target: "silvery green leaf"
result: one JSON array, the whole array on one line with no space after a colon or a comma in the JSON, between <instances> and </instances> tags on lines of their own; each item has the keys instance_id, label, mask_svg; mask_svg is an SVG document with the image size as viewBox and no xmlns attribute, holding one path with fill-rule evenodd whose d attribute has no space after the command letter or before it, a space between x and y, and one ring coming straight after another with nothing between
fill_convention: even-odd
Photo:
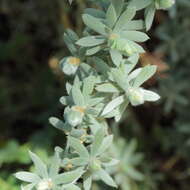
<instances>
[{"instance_id":1,"label":"silvery green leaf","mask_svg":"<svg viewBox=\"0 0 190 190\"><path fill-rule=\"evenodd\" d=\"M32 190L36 184L34 183L30 184L29 184L25 186L21 186L21 190Z\"/></svg>"},{"instance_id":2,"label":"silvery green leaf","mask_svg":"<svg viewBox=\"0 0 190 190\"><path fill-rule=\"evenodd\" d=\"M118 50L112 49L110 51L110 55L112 60L115 65L115 66L119 66L121 63L123 59L122 55Z\"/></svg>"},{"instance_id":3,"label":"silvery green leaf","mask_svg":"<svg viewBox=\"0 0 190 190\"><path fill-rule=\"evenodd\" d=\"M132 63L137 64L139 59L139 54L134 54L130 56L127 60Z\"/></svg>"},{"instance_id":4,"label":"silvery green leaf","mask_svg":"<svg viewBox=\"0 0 190 190\"><path fill-rule=\"evenodd\" d=\"M117 185L112 178L105 170L101 169L102 170L98 171L97 175L99 176L102 181L103 181L108 185L113 187L117 187Z\"/></svg>"},{"instance_id":5,"label":"silvery green leaf","mask_svg":"<svg viewBox=\"0 0 190 190\"><path fill-rule=\"evenodd\" d=\"M64 33L64 41L67 47L71 53L72 55L76 55L77 53L77 48L76 48L74 43L72 39L70 39L67 33Z\"/></svg>"},{"instance_id":6,"label":"silvery green leaf","mask_svg":"<svg viewBox=\"0 0 190 190\"><path fill-rule=\"evenodd\" d=\"M129 6L137 7L135 8L138 10L140 10L148 6L152 3L152 0L139 0L141 1L137 0L132 0L131 2L130 0Z\"/></svg>"},{"instance_id":7,"label":"silvery green leaf","mask_svg":"<svg viewBox=\"0 0 190 190\"><path fill-rule=\"evenodd\" d=\"M81 158L85 158L87 159L89 158L89 154L88 151L83 144L81 144L80 140L77 139L73 137L68 137L68 141L70 146L74 149L75 149L75 151L79 154Z\"/></svg>"},{"instance_id":8,"label":"silvery green leaf","mask_svg":"<svg viewBox=\"0 0 190 190\"><path fill-rule=\"evenodd\" d=\"M29 154L34 164L36 171L37 174L43 178L48 178L48 174L47 167L37 155L30 151L29 150Z\"/></svg>"},{"instance_id":9,"label":"silvery green leaf","mask_svg":"<svg viewBox=\"0 0 190 190\"><path fill-rule=\"evenodd\" d=\"M40 177L36 174L29 172L17 172L15 175L16 178L25 182L34 183L38 183L40 181Z\"/></svg>"},{"instance_id":10,"label":"silvery green leaf","mask_svg":"<svg viewBox=\"0 0 190 190\"><path fill-rule=\"evenodd\" d=\"M124 77L125 73L119 69L112 69L111 72L111 74L114 80L120 88L121 88L125 91L128 85L128 82L126 81L126 77L125 75Z\"/></svg>"},{"instance_id":11,"label":"silvery green leaf","mask_svg":"<svg viewBox=\"0 0 190 190\"><path fill-rule=\"evenodd\" d=\"M99 45L104 43L105 41L104 37L103 39L102 36L86 36L88 37L84 37L80 39L76 42L76 44L84 47L89 47Z\"/></svg>"},{"instance_id":12,"label":"silvery green leaf","mask_svg":"<svg viewBox=\"0 0 190 190\"><path fill-rule=\"evenodd\" d=\"M126 51L129 55L130 56L137 53L144 53L145 52L142 46L141 46L133 41L126 39L125 40L128 45L129 51L129 53L126 48Z\"/></svg>"},{"instance_id":13,"label":"silvery green leaf","mask_svg":"<svg viewBox=\"0 0 190 190\"><path fill-rule=\"evenodd\" d=\"M141 85L155 74L157 67L153 65L148 65L144 67L143 67L141 71L134 81L134 83L133 87L139 87Z\"/></svg>"},{"instance_id":14,"label":"silvery green leaf","mask_svg":"<svg viewBox=\"0 0 190 190\"><path fill-rule=\"evenodd\" d=\"M60 166L61 164L61 160L59 155L60 151L56 150L54 155L51 161L51 167L50 165L49 175L50 177L54 177L54 176L58 175Z\"/></svg>"},{"instance_id":15,"label":"silvery green leaf","mask_svg":"<svg viewBox=\"0 0 190 190\"><path fill-rule=\"evenodd\" d=\"M115 117L114 118L116 122L119 122L121 118L129 103L129 101L127 100L125 100L124 103L121 104L116 110Z\"/></svg>"},{"instance_id":16,"label":"silvery green leaf","mask_svg":"<svg viewBox=\"0 0 190 190\"><path fill-rule=\"evenodd\" d=\"M86 96L91 94L93 91L96 80L95 76L90 76L86 78L83 80L83 87L82 91L85 96L86 94Z\"/></svg>"},{"instance_id":17,"label":"silvery green leaf","mask_svg":"<svg viewBox=\"0 0 190 190\"><path fill-rule=\"evenodd\" d=\"M105 134L105 130L103 127L99 129L96 133L94 137L94 138L91 148L91 156L95 157L96 156L98 155L98 152L100 148L104 138Z\"/></svg>"},{"instance_id":18,"label":"silvery green leaf","mask_svg":"<svg viewBox=\"0 0 190 190\"><path fill-rule=\"evenodd\" d=\"M105 97L103 96L98 96L98 94L96 98L96 96L91 98L88 102L89 107L90 106L94 106L100 103L105 100Z\"/></svg>"},{"instance_id":19,"label":"silvery green leaf","mask_svg":"<svg viewBox=\"0 0 190 190\"><path fill-rule=\"evenodd\" d=\"M112 28L116 22L117 20L117 14L115 9L112 3L111 3L107 11L106 16L106 22L110 29L111 28Z\"/></svg>"},{"instance_id":20,"label":"silvery green leaf","mask_svg":"<svg viewBox=\"0 0 190 190\"><path fill-rule=\"evenodd\" d=\"M73 1L74 0L69 0L70 5Z\"/></svg>"},{"instance_id":21,"label":"silvery green leaf","mask_svg":"<svg viewBox=\"0 0 190 190\"><path fill-rule=\"evenodd\" d=\"M155 8L154 4L150 5L150 6L146 8L145 13L145 22L147 32L151 27L153 22L153 21L156 9Z\"/></svg>"},{"instance_id":22,"label":"silvery green leaf","mask_svg":"<svg viewBox=\"0 0 190 190\"><path fill-rule=\"evenodd\" d=\"M86 130L84 129L72 129L72 131L70 133L71 136L76 138L80 138L81 136L86 135Z\"/></svg>"},{"instance_id":23,"label":"silvery green leaf","mask_svg":"<svg viewBox=\"0 0 190 190\"><path fill-rule=\"evenodd\" d=\"M71 96L62 96L60 99L60 103L64 105L73 105L73 101Z\"/></svg>"},{"instance_id":24,"label":"silvery green leaf","mask_svg":"<svg viewBox=\"0 0 190 190\"><path fill-rule=\"evenodd\" d=\"M89 48L86 52L86 55L89 56L93 55L99 52L102 48L101 46L97 46L95 47L94 47L90 49Z\"/></svg>"},{"instance_id":25,"label":"silvery green leaf","mask_svg":"<svg viewBox=\"0 0 190 190\"><path fill-rule=\"evenodd\" d=\"M73 184L69 184L71 185L64 186L66 187L62 186L63 190L80 190L82 189L77 186Z\"/></svg>"},{"instance_id":26,"label":"silvery green leaf","mask_svg":"<svg viewBox=\"0 0 190 190\"><path fill-rule=\"evenodd\" d=\"M49 120L50 124L51 124L56 128L63 131L67 132L71 130L71 127L64 123L59 119L55 117L50 117Z\"/></svg>"},{"instance_id":27,"label":"silvery green leaf","mask_svg":"<svg viewBox=\"0 0 190 190\"><path fill-rule=\"evenodd\" d=\"M108 71L110 70L110 67L101 59L97 57L94 57L92 60L96 67L97 71L98 71L104 75L106 76Z\"/></svg>"},{"instance_id":28,"label":"silvery green leaf","mask_svg":"<svg viewBox=\"0 0 190 190\"><path fill-rule=\"evenodd\" d=\"M114 32L119 31L125 26L125 23L133 19L136 13L136 11L135 7L128 7L122 14L118 20L114 29Z\"/></svg>"},{"instance_id":29,"label":"silvery green leaf","mask_svg":"<svg viewBox=\"0 0 190 190\"><path fill-rule=\"evenodd\" d=\"M126 97L123 95L122 95L118 97L109 102L105 107L101 115L103 116L114 110L114 109L124 102Z\"/></svg>"},{"instance_id":30,"label":"silvery green leaf","mask_svg":"<svg viewBox=\"0 0 190 190\"><path fill-rule=\"evenodd\" d=\"M144 42L148 40L149 39L148 35L145 34L145 33L137 31L124 31L120 32L121 36L130 40L137 42Z\"/></svg>"},{"instance_id":31,"label":"silvery green leaf","mask_svg":"<svg viewBox=\"0 0 190 190\"><path fill-rule=\"evenodd\" d=\"M86 14L85 14L82 16L83 20L83 21L85 24L86 25L91 29L95 31L100 34L104 35L108 34L106 32L106 26L99 20L101 19L98 19L90 15Z\"/></svg>"},{"instance_id":32,"label":"silvery green leaf","mask_svg":"<svg viewBox=\"0 0 190 190\"><path fill-rule=\"evenodd\" d=\"M92 8L88 8L84 10L84 13L90 15L94 17L101 18L105 19L104 18L106 17L105 13L101 10Z\"/></svg>"},{"instance_id":33,"label":"silvery green leaf","mask_svg":"<svg viewBox=\"0 0 190 190\"><path fill-rule=\"evenodd\" d=\"M112 144L113 140L113 135L110 135L104 138L98 151L98 155L100 155L104 153Z\"/></svg>"},{"instance_id":34,"label":"silvery green leaf","mask_svg":"<svg viewBox=\"0 0 190 190\"><path fill-rule=\"evenodd\" d=\"M76 182L82 175L84 172L85 171L81 168L68 172L63 173L58 175L53 178L53 182L57 185L64 184L68 184Z\"/></svg>"},{"instance_id":35,"label":"silvery green leaf","mask_svg":"<svg viewBox=\"0 0 190 190\"><path fill-rule=\"evenodd\" d=\"M145 27L143 20L130 20L132 21L128 21L124 24L123 28L124 32L126 29L127 31L134 30L143 30Z\"/></svg>"},{"instance_id":36,"label":"silvery green leaf","mask_svg":"<svg viewBox=\"0 0 190 190\"><path fill-rule=\"evenodd\" d=\"M128 175L133 179L138 181L142 181L144 179L144 175L143 175L138 171L134 168L129 166L128 166L126 169Z\"/></svg>"},{"instance_id":37,"label":"silvery green leaf","mask_svg":"<svg viewBox=\"0 0 190 190\"><path fill-rule=\"evenodd\" d=\"M120 92L120 88L119 90L118 87L117 87L111 83L106 83L98 85L95 89L100 92L112 93L116 93Z\"/></svg>"},{"instance_id":38,"label":"silvery green leaf","mask_svg":"<svg viewBox=\"0 0 190 190\"><path fill-rule=\"evenodd\" d=\"M83 178L84 182L83 183L84 190L90 190L92 185L92 176L90 175L85 175Z\"/></svg>"},{"instance_id":39,"label":"silvery green leaf","mask_svg":"<svg viewBox=\"0 0 190 190\"><path fill-rule=\"evenodd\" d=\"M76 158L70 159L70 163L75 166L83 166L88 164L88 160L85 158L77 157L79 158Z\"/></svg>"},{"instance_id":40,"label":"silvery green leaf","mask_svg":"<svg viewBox=\"0 0 190 190\"><path fill-rule=\"evenodd\" d=\"M108 161L104 162L102 160L102 165L105 167L109 167L117 165L120 161L115 159L110 158Z\"/></svg>"},{"instance_id":41,"label":"silvery green leaf","mask_svg":"<svg viewBox=\"0 0 190 190\"><path fill-rule=\"evenodd\" d=\"M139 54L134 54L131 56L126 60L125 60L124 64L125 62L125 73L127 74L131 72L138 62L139 58Z\"/></svg>"},{"instance_id":42,"label":"silvery green leaf","mask_svg":"<svg viewBox=\"0 0 190 190\"><path fill-rule=\"evenodd\" d=\"M76 35L76 31L75 33L74 31L70 29L66 29L66 33L70 39L74 42L78 40L79 38L77 34Z\"/></svg>"},{"instance_id":43,"label":"silvery green leaf","mask_svg":"<svg viewBox=\"0 0 190 190\"><path fill-rule=\"evenodd\" d=\"M129 82L134 79L139 75L142 70L142 68L137 68L139 69L136 69L128 75L128 80Z\"/></svg>"},{"instance_id":44,"label":"silvery green leaf","mask_svg":"<svg viewBox=\"0 0 190 190\"><path fill-rule=\"evenodd\" d=\"M115 10L118 17L119 17L122 11L124 5L124 1L122 0L111 0L111 2Z\"/></svg>"},{"instance_id":45,"label":"silvery green leaf","mask_svg":"<svg viewBox=\"0 0 190 190\"><path fill-rule=\"evenodd\" d=\"M67 94L70 94L71 88L72 90L72 85L68 82L66 82L66 88Z\"/></svg>"},{"instance_id":46,"label":"silvery green leaf","mask_svg":"<svg viewBox=\"0 0 190 190\"><path fill-rule=\"evenodd\" d=\"M160 99L160 96L156 93L148 90L142 89L144 96L144 100L147 101L156 101Z\"/></svg>"},{"instance_id":47,"label":"silvery green leaf","mask_svg":"<svg viewBox=\"0 0 190 190\"><path fill-rule=\"evenodd\" d=\"M85 100L83 95L78 85L73 85L72 90L72 94L73 100L75 104L75 105L80 106L85 106L86 104L85 105Z\"/></svg>"}]
</instances>

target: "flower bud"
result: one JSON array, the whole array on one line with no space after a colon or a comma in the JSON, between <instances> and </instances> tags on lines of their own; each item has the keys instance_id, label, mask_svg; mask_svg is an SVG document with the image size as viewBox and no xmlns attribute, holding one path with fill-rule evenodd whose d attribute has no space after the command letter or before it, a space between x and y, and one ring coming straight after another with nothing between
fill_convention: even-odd
<instances>
[{"instance_id":1,"label":"flower bud","mask_svg":"<svg viewBox=\"0 0 190 190\"><path fill-rule=\"evenodd\" d=\"M85 109L81 107L77 106L74 106L70 109L71 110L65 113L65 118L68 123L72 126L74 127L82 123L84 115L84 113Z\"/></svg>"},{"instance_id":2,"label":"flower bud","mask_svg":"<svg viewBox=\"0 0 190 190\"><path fill-rule=\"evenodd\" d=\"M99 160L95 159L90 163L90 168L93 172L97 171L101 169L101 162Z\"/></svg>"},{"instance_id":3,"label":"flower bud","mask_svg":"<svg viewBox=\"0 0 190 190\"><path fill-rule=\"evenodd\" d=\"M140 105L144 103L144 96L142 90L140 88L136 89L130 88L132 89L129 89L128 93L128 97L131 104L134 106Z\"/></svg>"},{"instance_id":4,"label":"flower bud","mask_svg":"<svg viewBox=\"0 0 190 190\"><path fill-rule=\"evenodd\" d=\"M113 33L109 35L108 41L108 45L109 45L111 49L115 49L117 44L117 40L119 37L119 35L114 33Z\"/></svg>"},{"instance_id":5,"label":"flower bud","mask_svg":"<svg viewBox=\"0 0 190 190\"><path fill-rule=\"evenodd\" d=\"M67 57L63 59L60 61L60 66L63 72L68 75L72 75L75 74L79 66L81 61L80 60L79 58L75 57Z\"/></svg>"},{"instance_id":6,"label":"flower bud","mask_svg":"<svg viewBox=\"0 0 190 190\"><path fill-rule=\"evenodd\" d=\"M51 190L53 186L52 180L50 179L46 179L40 182L39 183L37 187L37 190Z\"/></svg>"}]
</instances>

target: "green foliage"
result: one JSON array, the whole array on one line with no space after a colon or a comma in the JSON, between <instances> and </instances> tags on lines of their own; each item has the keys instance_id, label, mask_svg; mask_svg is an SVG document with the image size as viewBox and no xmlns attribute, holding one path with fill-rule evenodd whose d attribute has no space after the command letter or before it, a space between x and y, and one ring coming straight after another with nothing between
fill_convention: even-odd
<instances>
[{"instance_id":1,"label":"green foliage","mask_svg":"<svg viewBox=\"0 0 190 190\"><path fill-rule=\"evenodd\" d=\"M139 59L139 54L144 53L144 49L139 42L144 42L150 38L144 33L144 29L149 30L152 24L154 14L156 9L165 9L172 5L173 1L165 3L156 0L139 2L132 0L128 2L113 0L107 3L103 2L99 5L106 9L87 9L82 17L84 23L86 27L83 33L85 37L79 38L72 30L67 30L64 36L65 42L72 55L61 60L60 65L63 72L68 75L74 76L73 82L66 84L67 95L60 98L60 102L65 106L64 115L64 121L54 117L50 118L50 123L55 127L63 131L67 137L66 146L64 150L56 147L55 154L49 167L35 154L30 151L30 155L35 167L35 172L18 172L14 175L19 179L30 184L21 187L22 190L30 190L34 189L41 190L78 190L82 189L87 190L91 190L94 181L102 181L107 185L114 187L119 187L124 190L133 188L129 181L132 179L139 181L143 180L144 176L139 172L135 168L142 159L139 155L134 153L136 143L133 141L125 148L123 141L112 144L113 137L110 132L106 119L113 118L119 122L129 103L133 106L137 106L142 104L146 101L156 101L161 97L154 92L144 89L141 85L151 78L156 71L156 67L150 65L140 68L134 69ZM137 11L144 9L145 15L145 21L136 19Z\"/></svg>"}]
</instances>

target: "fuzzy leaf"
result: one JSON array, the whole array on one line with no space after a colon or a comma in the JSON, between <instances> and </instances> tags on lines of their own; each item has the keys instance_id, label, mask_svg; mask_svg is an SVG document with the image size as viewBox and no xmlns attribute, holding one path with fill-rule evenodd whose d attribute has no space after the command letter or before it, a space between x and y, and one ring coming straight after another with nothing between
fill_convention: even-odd
<instances>
[{"instance_id":1,"label":"fuzzy leaf","mask_svg":"<svg viewBox=\"0 0 190 190\"><path fill-rule=\"evenodd\" d=\"M91 156L95 157L98 153L104 138L105 133L105 129L103 128L99 129L96 133L92 144L91 151Z\"/></svg>"},{"instance_id":2,"label":"fuzzy leaf","mask_svg":"<svg viewBox=\"0 0 190 190\"><path fill-rule=\"evenodd\" d=\"M123 31L122 33L121 31L121 36L133 41L138 42L144 42L148 40L149 38L145 33L137 31Z\"/></svg>"},{"instance_id":3,"label":"fuzzy leaf","mask_svg":"<svg viewBox=\"0 0 190 190\"><path fill-rule=\"evenodd\" d=\"M72 88L72 94L73 100L75 104L75 105L80 106L85 106L85 100L83 95L80 89L77 85L74 85Z\"/></svg>"},{"instance_id":4,"label":"fuzzy leaf","mask_svg":"<svg viewBox=\"0 0 190 190\"><path fill-rule=\"evenodd\" d=\"M105 38L104 40L101 36L86 36L88 37L84 37L80 39L76 42L76 44L84 47L89 47L99 45L104 43L105 42Z\"/></svg>"},{"instance_id":5,"label":"fuzzy leaf","mask_svg":"<svg viewBox=\"0 0 190 190\"><path fill-rule=\"evenodd\" d=\"M119 31L125 26L126 22L127 22L133 19L136 13L136 11L135 7L128 7L120 17L116 24L115 29L114 27L114 32Z\"/></svg>"},{"instance_id":6,"label":"fuzzy leaf","mask_svg":"<svg viewBox=\"0 0 190 190\"><path fill-rule=\"evenodd\" d=\"M144 96L144 100L147 101L156 101L160 99L160 96L156 93L148 90L142 89Z\"/></svg>"},{"instance_id":7,"label":"fuzzy leaf","mask_svg":"<svg viewBox=\"0 0 190 190\"><path fill-rule=\"evenodd\" d=\"M152 3L152 0L139 0L141 1L137 0L132 0L129 4L129 6L136 7L137 10L140 10L148 6Z\"/></svg>"},{"instance_id":8,"label":"fuzzy leaf","mask_svg":"<svg viewBox=\"0 0 190 190\"><path fill-rule=\"evenodd\" d=\"M30 156L35 166L36 171L40 176L44 178L48 178L48 174L47 167L38 156L30 151L29 152Z\"/></svg>"},{"instance_id":9,"label":"fuzzy leaf","mask_svg":"<svg viewBox=\"0 0 190 190\"><path fill-rule=\"evenodd\" d=\"M34 183L36 183L40 181L40 177L37 175L33 173L29 172L17 172L15 175L16 178L25 182Z\"/></svg>"},{"instance_id":10,"label":"fuzzy leaf","mask_svg":"<svg viewBox=\"0 0 190 190\"><path fill-rule=\"evenodd\" d=\"M112 178L105 170L101 169L98 173L98 175L101 179L103 181L108 185L113 187L117 187L117 185Z\"/></svg>"},{"instance_id":11,"label":"fuzzy leaf","mask_svg":"<svg viewBox=\"0 0 190 190\"><path fill-rule=\"evenodd\" d=\"M98 152L98 155L100 155L104 153L112 144L113 139L113 135L108 135L110 136L105 137L103 140Z\"/></svg>"},{"instance_id":12,"label":"fuzzy leaf","mask_svg":"<svg viewBox=\"0 0 190 190\"><path fill-rule=\"evenodd\" d=\"M86 25L91 29L95 31L100 34L105 35L106 35L106 26L98 19L90 15L86 14L83 15L83 20Z\"/></svg>"},{"instance_id":13,"label":"fuzzy leaf","mask_svg":"<svg viewBox=\"0 0 190 190\"><path fill-rule=\"evenodd\" d=\"M121 64L123 57L122 59L122 54L117 50L111 49L110 52L111 58L113 62L116 66L119 66Z\"/></svg>"},{"instance_id":14,"label":"fuzzy leaf","mask_svg":"<svg viewBox=\"0 0 190 190\"><path fill-rule=\"evenodd\" d=\"M156 10L154 5L152 5L148 7L147 8L145 11L145 22L147 32L151 27L153 22L153 21L155 13Z\"/></svg>"},{"instance_id":15,"label":"fuzzy leaf","mask_svg":"<svg viewBox=\"0 0 190 190\"><path fill-rule=\"evenodd\" d=\"M148 66L145 66L136 78L134 82L134 86L133 84L134 87L139 87L141 85L155 74L157 67L153 65L149 66L151 65L146 65Z\"/></svg>"},{"instance_id":16,"label":"fuzzy leaf","mask_svg":"<svg viewBox=\"0 0 190 190\"><path fill-rule=\"evenodd\" d=\"M67 172L60 174L59 175L54 177L53 179L54 183L58 185L63 184L68 184L76 182L81 176L84 172L84 170L80 168L73 171L69 172Z\"/></svg>"},{"instance_id":17,"label":"fuzzy leaf","mask_svg":"<svg viewBox=\"0 0 190 190\"><path fill-rule=\"evenodd\" d=\"M113 27L117 20L117 14L115 9L112 3L111 3L107 11L106 16L106 21L107 25L111 28Z\"/></svg>"},{"instance_id":18,"label":"fuzzy leaf","mask_svg":"<svg viewBox=\"0 0 190 190\"><path fill-rule=\"evenodd\" d=\"M95 89L100 92L115 93L120 92L120 90L115 86L111 83L106 83L98 85Z\"/></svg>"},{"instance_id":19,"label":"fuzzy leaf","mask_svg":"<svg viewBox=\"0 0 190 190\"><path fill-rule=\"evenodd\" d=\"M103 116L111 112L112 111L121 104L125 101L125 96L123 95L121 96L120 96L114 99L107 104L104 109L101 115Z\"/></svg>"},{"instance_id":20,"label":"fuzzy leaf","mask_svg":"<svg viewBox=\"0 0 190 190\"><path fill-rule=\"evenodd\" d=\"M88 151L83 144L81 144L80 140L77 139L73 137L68 137L69 145L73 148L74 148L76 152L80 155L80 157L88 159L89 155Z\"/></svg>"}]
</instances>

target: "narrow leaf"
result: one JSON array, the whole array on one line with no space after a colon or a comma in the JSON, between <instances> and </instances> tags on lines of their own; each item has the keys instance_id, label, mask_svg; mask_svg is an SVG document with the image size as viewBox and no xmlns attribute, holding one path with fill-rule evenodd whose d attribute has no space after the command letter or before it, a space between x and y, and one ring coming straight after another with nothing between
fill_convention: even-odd
<instances>
[{"instance_id":1,"label":"narrow leaf","mask_svg":"<svg viewBox=\"0 0 190 190\"><path fill-rule=\"evenodd\" d=\"M112 111L121 104L125 101L125 96L123 95L121 96L120 96L114 99L107 104L103 111L101 115L103 116L111 112Z\"/></svg>"},{"instance_id":2,"label":"narrow leaf","mask_svg":"<svg viewBox=\"0 0 190 190\"><path fill-rule=\"evenodd\" d=\"M46 178L48 177L48 174L47 167L38 156L30 151L29 152L30 156L35 166L36 171L41 177Z\"/></svg>"},{"instance_id":3,"label":"narrow leaf","mask_svg":"<svg viewBox=\"0 0 190 190\"><path fill-rule=\"evenodd\" d=\"M77 139L73 137L68 137L68 141L70 146L75 149L75 151L81 156L79 157L86 158L88 159L89 155L88 151L83 144L81 144L80 140Z\"/></svg>"},{"instance_id":4,"label":"narrow leaf","mask_svg":"<svg viewBox=\"0 0 190 190\"><path fill-rule=\"evenodd\" d=\"M106 26L98 19L90 15L86 14L83 15L83 20L86 25L91 29L97 32L98 33L103 34L101 35L106 35Z\"/></svg>"},{"instance_id":5,"label":"narrow leaf","mask_svg":"<svg viewBox=\"0 0 190 190\"><path fill-rule=\"evenodd\" d=\"M40 177L37 175L33 173L29 172L17 172L15 175L16 178L25 182L34 183L38 183L36 182L40 181Z\"/></svg>"},{"instance_id":6,"label":"narrow leaf","mask_svg":"<svg viewBox=\"0 0 190 190\"><path fill-rule=\"evenodd\" d=\"M139 87L141 85L155 74L157 67L153 65L152 66L148 65L144 67L140 73L136 78L134 82L134 86L133 84L134 87Z\"/></svg>"},{"instance_id":7,"label":"narrow leaf","mask_svg":"<svg viewBox=\"0 0 190 190\"><path fill-rule=\"evenodd\" d=\"M98 173L98 175L101 179L103 181L108 185L113 187L117 187L117 185L112 178L105 170L101 169Z\"/></svg>"},{"instance_id":8,"label":"narrow leaf","mask_svg":"<svg viewBox=\"0 0 190 190\"><path fill-rule=\"evenodd\" d=\"M105 133L105 129L103 128L99 129L96 133L92 144L91 151L91 156L96 156L98 153L101 145L104 138Z\"/></svg>"}]
</instances>

